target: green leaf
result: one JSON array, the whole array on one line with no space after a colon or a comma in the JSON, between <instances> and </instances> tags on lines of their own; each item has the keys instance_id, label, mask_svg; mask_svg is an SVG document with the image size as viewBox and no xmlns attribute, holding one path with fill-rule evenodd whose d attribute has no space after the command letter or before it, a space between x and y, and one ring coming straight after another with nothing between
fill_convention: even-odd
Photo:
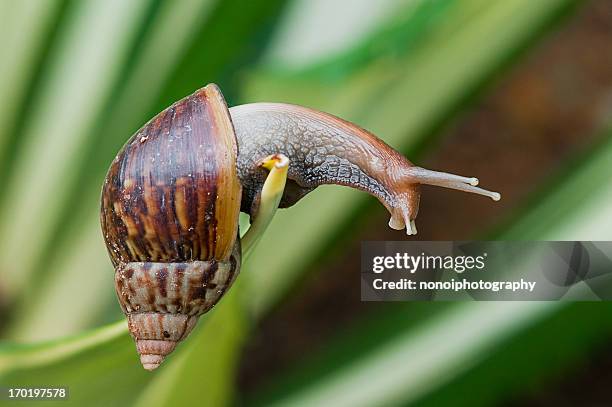
<instances>
[{"instance_id":1,"label":"green leaf","mask_svg":"<svg viewBox=\"0 0 612 407\"><path fill-rule=\"evenodd\" d=\"M609 226L612 226L612 208L609 204L612 198L612 183L609 176L612 165L612 131L607 130L601 140L592 150L582 156L555 180L553 186L540 191L543 201L536 207L514 220L508 231L503 236L510 240L604 240L610 240Z\"/></svg>"},{"instance_id":2,"label":"green leaf","mask_svg":"<svg viewBox=\"0 0 612 407\"><path fill-rule=\"evenodd\" d=\"M45 39L44 35L47 31L60 2L59 0L50 0L42 3L36 0L28 0L17 2L1 2L0 7L0 17L3 21L0 25L0 45L3 50L3 57L0 61L0 94L6 102L0 105L0 162L6 158L7 145L14 127L18 110L23 106L28 84L34 75L35 59L40 52Z\"/></svg>"},{"instance_id":3,"label":"green leaf","mask_svg":"<svg viewBox=\"0 0 612 407\"><path fill-rule=\"evenodd\" d=\"M137 363L129 363L129 361L137 362L133 342L127 333L126 322L121 322L77 336L38 345L14 345L4 344L0 345L0 382L5 386L68 386L70 392L69 405L111 405L119 400L126 401L134 399L138 392L150 378ZM66 401L58 401L57 405L66 405ZM25 405L32 401L23 401Z\"/></svg>"},{"instance_id":4,"label":"green leaf","mask_svg":"<svg viewBox=\"0 0 612 407\"><path fill-rule=\"evenodd\" d=\"M104 343L111 341L120 335L127 333L127 326L125 320L120 322L79 335L43 343L31 345L0 343L0 374L5 374L5 372L47 365L51 364Z\"/></svg>"}]
</instances>

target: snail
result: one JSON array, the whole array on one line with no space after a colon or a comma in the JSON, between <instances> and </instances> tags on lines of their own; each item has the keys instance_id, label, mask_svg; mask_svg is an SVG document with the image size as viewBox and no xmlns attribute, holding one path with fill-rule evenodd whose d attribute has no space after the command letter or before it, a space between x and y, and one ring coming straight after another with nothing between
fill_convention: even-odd
<instances>
[{"instance_id":1,"label":"snail","mask_svg":"<svg viewBox=\"0 0 612 407\"><path fill-rule=\"evenodd\" d=\"M254 103L228 108L217 85L210 84L170 106L148 122L129 139L111 164L102 189L101 208L101 225L108 252L115 270L115 289L143 366L147 370L154 370L193 329L199 316L211 309L229 289L239 273L242 255L253 247L277 208L290 207L318 186L324 184L339 184L365 191L377 198L390 213L389 226L394 229L406 229L407 234L417 234L415 220L418 210L421 184L436 185L484 195L498 201L501 195L477 187L478 179L423 169L412 164L403 156L372 134L354 124L329 114L296 105L276 103ZM239 234L238 219L240 210L251 216L251 226L241 239Z\"/></svg>"}]
</instances>

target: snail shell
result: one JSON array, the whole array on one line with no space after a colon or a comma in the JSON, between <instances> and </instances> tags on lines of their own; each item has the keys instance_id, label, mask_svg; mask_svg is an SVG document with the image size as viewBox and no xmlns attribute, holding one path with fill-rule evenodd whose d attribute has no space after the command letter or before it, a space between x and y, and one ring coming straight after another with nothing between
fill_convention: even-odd
<instances>
[{"instance_id":1,"label":"snail shell","mask_svg":"<svg viewBox=\"0 0 612 407\"><path fill-rule=\"evenodd\" d=\"M241 250L238 235L238 220L241 198L241 185L236 172L237 142L227 106L221 93L215 85L208 86L179 101L157 115L136 133L121 150L110 167L102 192L101 222L106 245L115 269L115 288L122 310L127 315L129 330L135 341L143 366L149 370L155 369L163 360L192 330L199 316L215 305L235 280L241 266Z\"/></svg>"}]
</instances>

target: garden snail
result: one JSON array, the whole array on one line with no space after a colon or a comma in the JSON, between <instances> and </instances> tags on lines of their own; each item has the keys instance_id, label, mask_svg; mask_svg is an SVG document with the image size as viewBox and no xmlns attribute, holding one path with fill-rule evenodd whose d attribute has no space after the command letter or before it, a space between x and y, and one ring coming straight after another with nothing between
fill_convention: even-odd
<instances>
[{"instance_id":1,"label":"garden snail","mask_svg":"<svg viewBox=\"0 0 612 407\"><path fill-rule=\"evenodd\" d=\"M401 155L372 134L351 123L325 113L294 105L270 103L256 103L228 108L219 89L211 84L167 108L142 127L124 146L111 165L102 190L101 221L105 242L114 267L116 292L145 370L155 369L192 330L199 316L215 305L235 280L240 270L242 250L251 247L277 207L289 207L318 186L324 184L346 185L368 192L379 199L391 214L389 226L395 229L406 228L408 234L416 234L415 220L418 209L421 184L437 185L479 194L498 200L500 194L475 187L479 180L416 167ZM241 241L238 228L238 217L240 210L251 215L251 226Z\"/></svg>"}]
</instances>

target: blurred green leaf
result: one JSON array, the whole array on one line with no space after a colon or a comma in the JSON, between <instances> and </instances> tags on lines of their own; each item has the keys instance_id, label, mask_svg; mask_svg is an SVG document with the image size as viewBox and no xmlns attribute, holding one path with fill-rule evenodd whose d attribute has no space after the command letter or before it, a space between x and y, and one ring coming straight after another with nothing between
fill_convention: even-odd
<instances>
[{"instance_id":1,"label":"blurred green leaf","mask_svg":"<svg viewBox=\"0 0 612 407\"><path fill-rule=\"evenodd\" d=\"M516 219L504 235L505 239L514 240L593 240L610 241L612 222L612 208L609 204L612 200L612 181L609 175L612 161L612 131L607 130L599 143L590 151L577 158L575 162L554 180L552 186L542 188L539 194L543 201L524 213L515 215Z\"/></svg>"},{"instance_id":2,"label":"blurred green leaf","mask_svg":"<svg viewBox=\"0 0 612 407\"><path fill-rule=\"evenodd\" d=\"M581 366L591 349L600 349L606 346L612 333L609 322L612 312L610 302L564 304L553 314L521 331L518 337L509 337L501 341L486 354L482 354L475 366L418 401L418 405L427 406L454 405L461 406L486 406L499 403L499 400L520 401L522 397L528 397L531 389L541 388L550 379L563 380L569 367ZM474 390L479 389L477 398L468 399L462 396Z\"/></svg>"},{"instance_id":3,"label":"blurred green leaf","mask_svg":"<svg viewBox=\"0 0 612 407\"><path fill-rule=\"evenodd\" d=\"M60 2L59 0L50 0L42 3L36 0L26 0L18 2L11 2L5 1L0 3L0 46L3 51L3 57L0 61L0 93L5 101L11 101L11 103L0 103L0 162L6 158L6 149L8 141L11 135L9 133L14 127L18 110L23 104L28 84L32 78L35 66L34 62L44 43L44 35L47 31Z\"/></svg>"},{"instance_id":4,"label":"blurred green leaf","mask_svg":"<svg viewBox=\"0 0 612 407\"><path fill-rule=\"evenodd\" d=\"M128 361L137 361L132 341L127 334L126 323L122 322L71 338L67 338L40 345L10 345L4 344L0 346L0 362L2 366L0 381L4 386L69 386L70 391L69 405L115 405L119 399L126 404L137 396L139 388L143 387L150 377L136 364ZM43 403L66 405L66 401L46 401ZM23 401L25 406L33 401Z\"/></svg>"},{"instance_id":5,"label":"blurred green leaf","mask_svg":"<svg viewBox=\"0 0 612 407\"><path fill-rule=\"evenodd\" d=\"M293 395L281 395L276 399L265 399L264 405L316 406L326 403L338 406L400 405L413 401L444 384L449 379L472 367L484 351L503 338L513 334L558 308L560 303L494 302L484 307L479 302L463 303L436 317L416 329L401 333L387 332L394 337L393 341L367 354L355 354L356 359L342 366L336 374L326 376L324 380L311 381ZM478 329L468 329L478 324Z\"/></svg>"},{"instance_id":6,"label":"blurred green leaf","mask_svg":"<svg viewBox=\"0 0 612 407\"><path fill-rule=\"evenodd\" d=\"M324 79L328 84L346 77L378 58L392 58L409 53L430 28L437 24L456 3L452 1L442 0L379 0L375 9L369 1L340 0L325 3L325 7L302 0L298 0L291 4L262 63L267 72L274 72L275 76L296 76ZM340 12L346 17L339 21L337 16ZM317 25L320 29L312 31L312 25Z\"/></svg>"},{"instance_id":7,"label":"blurred green leaf","mask_svg":"<svg viewBox=\"0 0 612 407\"><path fill-rule=\"evenodd\" d=\"M47 365L77 353L85 351L96 346L113 340L120 335L127 333L127 326L125 320L114 324L94 330L91 332L44 343L31 345L15 344L4 344L0 343L0 375L8 371L29 368L34 368L41 365Z\"/></svg>"}]
</instances>

